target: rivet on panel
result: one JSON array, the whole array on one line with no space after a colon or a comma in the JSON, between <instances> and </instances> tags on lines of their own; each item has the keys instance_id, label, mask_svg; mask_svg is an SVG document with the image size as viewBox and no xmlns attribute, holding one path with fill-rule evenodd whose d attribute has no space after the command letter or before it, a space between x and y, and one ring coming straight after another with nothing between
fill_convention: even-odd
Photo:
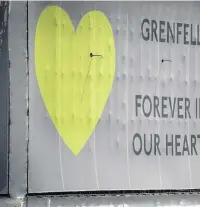
<instances>
[{"instance_id":1,"label":"rivet on panel","mask_svg":"<svg viewBox=\"0 0 200 207\"><path fill-rule=\"evenodd\" d=\"M126 128L126 124L124 122L122 126L124 130Z\"/></svg>"},{"instance_id":2,"label":"rivet on panel","mask_svg":"<svg viewBox=\"0 0 200 207\"><path fill-rule=\"evenodd\" d=\"M124 100L122 104L123 108L125 108L126 104L126 102Z\"/></svg>"},{"instance_id":3,"label":"rivet on panel","mask_svg":"<svg viewBox=\"0 0 200 207\"><path fill-rule=\"evenodd\" d=\"M75 115L73 111L72 115L72 119L74 122L75 118Z\"/></svg>"},{"instance_id":4,"label":"rivet on panel","mask_svg":"<svg viewBox=\"0 0 200 207\"><path fill-rule=\"evenodd\" d=\"M49 116L47 115L46 114L44 118L46 119L49 119Z\"/></svg>"},{"instance_id":5,"label":"rivet on panel","mask_svg":"<svg viewBox=\"0 0 200 207\"><path fill-rule=\"evenodd\" d=\"M126 79L126 73L124 72L123 74L123 78Z\"/></svg>"},{"instance_id":6,"label":"rivet on panel","mask_svg":"<svg viewBox=\"0 0 200 207\"><path fill-rule=\"evenodd\" d=\"M109 119L109 123L111 120L111 112L109 112L109 118L108 116Z\"/></svg>"},{"instance_id":7,"label":"rivet on panel","mask_svg":"<svg viewBox=\"0 0 200 207\"><path fill-rule=\"evenodd\" d=\"M97 124L99 124L102 120L102 118L100 117Z\"/></svg>"},{"instance_id":8,"label":"rivet on panel","mask_svg":"<svg viewBox=\"0 0 200 207\"><path fill-rule=\"evenodd\" d=\"M116 34L119 34L120 29L119 26L116 30Z\"/></svg>"},{"instance_id":9,"label":"rivet on panel","mask_svg":"<svg viewBox=\"0 0 200 207\"><path fill-rule=\"evenodd\" d=\"M91 74L88 74L88 80L91 80L92 76Z\"/></svg>"},{"instance_id":10,"label":"rivet on panel","mask_svg":"<svg viewBox=\"0 0 200 207\"><path fill-rule=\"evenodd\" d=\"M119 148L119 139L117 137L116 142L116 147Z\"/></svg>"},{"instance_id":11,"label":"rivet on panel","mask_svg":"<svg viewBox=\"0 0 200 207\"><path fill-rule=\"evenodd\" d=\"M66 25L66 22L64 20L62 23L62 24L63 29Z\"/></svg>"},{"instance_id":12,"label":"rivet on panel","mask_svg":"<svg viewBox=\"0 0 200 207\"><path fill-rule=\"evenodd\" d=\"M89 19L91 23L92 17L93 15L90 13L89 14Z\"/></svg>"},{"instance_id":13,"label":"rivet on panel","mask_svg":"<svg viewBox=\"0 0 200 207\"><path fill-rule=\"evenodd\" d=\"M109 42L108 47L109 52L110 52L112 48L110 43Z\"/></svg>"},{"instance_id":14,"label":"rivet on panel","mask_svg":"<svg viewBox=\"0 0 200 207\"><path fill-rule=\"evenodd\" d=\"M58 117L59 116L55 115L55 122L58 122Z\"/></svg>"},{"instance_id":15,"label":"rivet on panel","mask_svg":"<svg viewBox=\"0 0 200 207\"><path fill-rule=\"evenodd\" d=\"M92 26L93 25L89 24L89 30L92 30Z\"/></svg>"},{"instance_id":16,"label":"rivet on panel","mask_svg":"<svg viewBox=\"0 0 200 207\"><path fill-rule=\"evenodd\" d=\"M120 78L119 73L118 72L117 77L118 82Z\"/></svg>"},{"instance_id":17,"label":"rivet on panel","mask_svg":"<svg viewBox=\"0 0 200 207\"><path fill-rule=\"evenodd\" d=\"M129 61L130 66L133 66L133 57L131 57L130 59L130 63Z\"/></svg>"},{"instance_id":18,"label":"rivet on panel","mask_svg":"<svg viewBox=\"0 0 200 207\"><path fill-rule=\"evenodd\" d=\"M133 27L130 31L130 35L132 36L134 32L134 31Z\"/></svg>"},{"instance_id":19,"label":"rivet on panel","mask_svg":"<svg viewBox=\"0 0 200 207\"><path fill-rule=\"evenodd\" d=\"M133 81L134 77L133 73L131 76L131 80Z\"/></svg>"},{"instance_id":20,"label":"rivet on panel","mask_svg":"<svg viewBox=\"0 0 200 207\"><path fill-rule=\"evenodd\" d=\"M124 36L126 33L126 28L124 28L124 32L123 30Z\"/></svg>"},{"instance_id":21,"label":"rivet on panel","mask_svg":"<svg viewBox=\"0 0 200 207\"><path fill-rule=\"evenodd\" d=\"M101 70L99 74L100 78L101 78L103 74Z\"/></svg>"},{"instance_id":22,"label":"rivet on panel","mask_svg":"<svg viewBox=\"0 0 200 207\"><path fill-rule=\"evenodd\" d=\"M92 147L93 145L91 140L89 140L89 152L92 152Z\"/></svg>"},{"instance_id":23,"label":"rivet on panel","mask_svg":"<svg viewBox=\"0 0 200 207\"><path fill-rule=\"evenodd\" d=\"M64 74L63 70L60 74L60 75L63 80L64 76Z\"/></svg>"}]
</instances>

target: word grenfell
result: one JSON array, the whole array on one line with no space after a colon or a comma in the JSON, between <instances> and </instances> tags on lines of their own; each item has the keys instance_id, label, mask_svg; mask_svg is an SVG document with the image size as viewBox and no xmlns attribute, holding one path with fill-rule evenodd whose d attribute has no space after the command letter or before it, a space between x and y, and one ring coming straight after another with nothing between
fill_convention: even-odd
<instances>
[{"instance_id":1,"label":"word grenfell","mask_svg":"<svg viewBox=\"0 0 200 207\"><path fill-rule=\"evenodd\" d=\"M160 97L156 96L151 97L147 95L141 96L143 95L135 95L135 110L136 116L138 116L140 111L146 117L150 117L150 116L162 118L178 118L182 119L187 118L191 118L190 111L190 100L189 98L177 97L173 97L175 98L164 96Z\"/></svg>"},{"instance_id":2,"label":"word grenfell","mask_svg":"<svg viewBox=\"0 0 200 207\"><path fill-rule=\"evenodd\" d=\"M178 44L193 45L200 45L200 26L186 23L174 22L172 23L160 20L161 21L151 20L150 20L146 18L142 20L141 27L141 31L143 40L147 41L151 41L162 42Z\"/></svg>"}]
</instances>

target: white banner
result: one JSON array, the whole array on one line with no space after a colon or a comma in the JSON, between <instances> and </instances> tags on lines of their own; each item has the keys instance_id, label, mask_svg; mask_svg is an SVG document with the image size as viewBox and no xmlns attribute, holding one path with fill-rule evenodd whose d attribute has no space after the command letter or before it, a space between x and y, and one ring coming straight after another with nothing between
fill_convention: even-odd
<instances>
[{"instance_id":1,"label":"white banner","mask_svg":"<svg viewBox=\"0 0 200 207\"><path fill-rule=\"evenodd\" d=\"M29 192L98 190L127 190L172 189L200 188L198 163L200 162L200 59L200 26L199 3L141 2L63 2L57 3L33 2L29 4L30 72L30 117Z\"/></svg>"}]
</instances>

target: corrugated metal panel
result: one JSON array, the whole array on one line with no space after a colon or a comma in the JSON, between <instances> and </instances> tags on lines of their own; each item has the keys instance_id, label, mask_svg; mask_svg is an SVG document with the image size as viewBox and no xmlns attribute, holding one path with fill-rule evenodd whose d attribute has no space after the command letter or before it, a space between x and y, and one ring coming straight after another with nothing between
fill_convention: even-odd
<instances>
[{"instance_id":1,"label":"corrugated metal panel","mask_svg":"<svg viewBox=\"0 0 200 207\"><path fill-rule=\"evenodd\" d=\"M199 154L200 142L195 137L196 151L183 154L175 150L183 148L184 139L192 149L190 134L198 134L200 121L195 115L195 98L199 96L200 77L198 56L200 55L199 45L194 45L194 38L199 39L197 25L200 25L199 2L70 2L29 2L29 50L30 82L29 165L29 192L33 193L50 192L115 190L131 190L194 189L200 186L199 176L200 170L198 164L200 160ZM178 108L171 119L170 104L167 105L167 119L164 111L166 106L165 102L170 96L170 101L185 98L190 101L191 118L181 116L177 117ZM180 144L172 147L166 144L171 135L181 134ZM136 95L144 97L143 103L136 114ZM156 103L157 99L162 109L155 117ZM144 151L144 143L152 149L150 155ZM170 28L173 29L173 24L178 32L170 36ZM102 53L104 57L90 57L90 53L98 55ZM84 102L81 98L87 82ZM133 136L138 133L142 136L134 141ZM184 43L184 38L189 39L190 44ZM152 37L147 41L144 36ZM189 36L186 35L185 28L186 26ZM150 116L144 110L152 112ZM171 27L167 26L167 22L171 24ZM143 24L146 18L147 22Z\"/></svg>"}]
</instances>

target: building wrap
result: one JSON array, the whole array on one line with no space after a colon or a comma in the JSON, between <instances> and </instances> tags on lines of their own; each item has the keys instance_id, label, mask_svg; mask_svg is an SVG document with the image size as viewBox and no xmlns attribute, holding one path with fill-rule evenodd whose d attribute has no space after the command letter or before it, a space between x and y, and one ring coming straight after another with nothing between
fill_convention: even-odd
<instances>
[{"instance_id":1,"label":"building wrap","mask_svg":"<svg viewBox=\"0 0 200 207\"><path fill-rule=\"evenodd\" d=\"M0 125L0 195L1 193L0 206L9 206L52 207L78 205L83 206L115 206L124 205L129 206L140 205L163 207L172 205L179 207L200 205L198 190L200 186L199 174L200 136L199 126L200 122L200 74L199 69L200 27L199 2L131 2L114 1L110 2L94 1L16 2L2 2L0 6L0 85L0 104L1 108Z\"/></svg>"}]
</instances>

